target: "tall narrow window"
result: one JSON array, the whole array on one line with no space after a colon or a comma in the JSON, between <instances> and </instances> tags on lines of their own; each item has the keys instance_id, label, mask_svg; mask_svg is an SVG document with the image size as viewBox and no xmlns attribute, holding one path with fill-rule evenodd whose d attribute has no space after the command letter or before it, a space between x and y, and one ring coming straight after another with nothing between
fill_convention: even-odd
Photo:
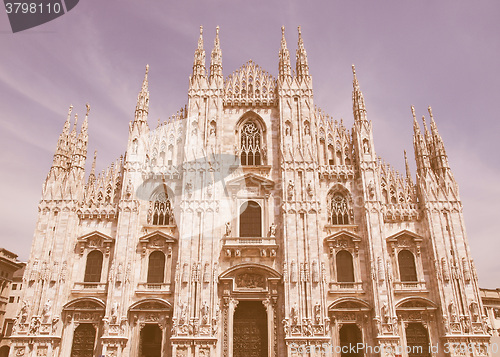
<instances>
[{"instance_id":1,"label":"tall narrow window","mask_svg":"<svg viewBox=\"0 0 500 357\"><path fill-rule=\"evenodd\" d=\"M168 196L166 190L160 192L155 195L155 199L153 203L153 207L152 222L153 225L168 225L172 223L172 216L171 203Z\"/></svg>"},{"instance_id":2,"label":"tall narrow window","mask_svg":"<svg viewBox=\"0 0 500 357\"><path fill-rule=\"evenodd\" d=\"M354 274L353 259L351 253L345 250L342 250L337 253L336 258L337 282L354 282Z\"/></svg>"},{"instance_id":3,"label":"tall narrow window","mask_svg":"<svg viewBox=\"0 0 500 357\"><path fill-rule=\"evenodd\" d=\"M347 199L342 193L336 193L331 196L329 204L330 217L329 218L329 223L333 225L344 225L349 224L349 213Z\"/></svg>"},{"instance_id":4,"label":"tall narrow window","mask_svg":"<svg viewBox=\"0 0 500 357\"><path fill-rule=\"evenodd\" d=\"M261 165L262 153L262 140L261 133L257 125L253 121L248 121L242 126L240 135L241 139L241 155L240 157L242 165Z\"/></svg>"},{"instance_id":5,"label":"tall narrow window","mask_svg":"<svg viewBox=\"0 0 500 357\"><path fill-rule=\"evenodd\" d=\"M417 282L417 276L414 256L413 253L406 249L400 251L398 255L399 270L400 274L400 278L401 282Z\"/></svg>"},{"instance_id":6,"label":"tall narrow window","mask_svg":"<svg viewBox=\"0 0 500 357\"><path fill-rule=\"evenodd\" d=\"M156 251L151 253L149 257L147 283L164 283L165 258L165 254L160 251Z\"/></svg>"},{"instance_id":7,"label":"tall narrow window","mask_svg":"<svg viewBox=\"0 0 500 357\"><path fill-rule=\"evenodd\" d=\"M88 254L87 259L86 267L85 271L84 282L101 282L101 272L102 268L103 256L102 252L98 251L99 250L94 250Z\"/></svg>"},{"instance_id":8,"label":"tall narrow window","mask_svg":"<svg viewBox=\"0 0 500 357\"><path fill-rule=\"evenodd\" d=\"M240 211L240 237L262 237L261 216L261 208L259 204L254 201L248 201L241 206Z\"/></svg>"}]
</instances>

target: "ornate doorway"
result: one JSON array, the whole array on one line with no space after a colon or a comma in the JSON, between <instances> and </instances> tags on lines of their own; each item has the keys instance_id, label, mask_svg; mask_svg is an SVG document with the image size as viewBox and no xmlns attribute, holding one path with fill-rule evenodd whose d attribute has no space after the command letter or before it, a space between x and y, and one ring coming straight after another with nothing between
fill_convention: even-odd
<instances>
[{"instance_id":1,"label":"ornate doorway","mask_svg":"<svg viewBox=\"0 0 500 357\"><path fill-rule=\"evenodd\" d=\"M261 301L240 301L238 304L234 313L233 338L233 357L268 357L268 348L267 313Z\"/></svg>"},{"instance_id":2,"label":"ornate doorway","mask_svg":"<svg viewBox=\"0 0 500 357\"><path fill-rule=\"evenodd\" d=\"M142 329L140 335L140 357L161 357L162 341L162 331L157 324L146 324Z\"/></svg>"},{"instance_id":3,"label":"ornate doorway","mask_svg":"<svg viewBox=\"0 0 500 357\"><path fill-rule=\"evenodd\" d=\"M406 336L408 352L408 357L425 357L430 356L429 343L429 339L427 329L420 323L409 323L406 329Z\"/></svg>"},{"instance_id":4,"label":"ornate doorway","mask_svg":"<svg viewBox=\"0 0 500 357\"><path fill-rule=\"evenodd\" d=\"M96 331L92 324L88 323L82 323L75 329L72 348L71 357L94 357L94 348L96 333Z\"/></svg>"},{"instance_id":5,"label":"ornate doorway","mask_svg":"<svg viewBox=\"0 0 500 357\"><path fill-rule=\"evenodd\" d=\"M362 335L360 330L356 324L344 324L340 329L339 333L339 337L341 349L341 357L358 357L362 356L362 353L358 351L356 347L358 343L362 343Z\"/></svg>"}]
</instances>

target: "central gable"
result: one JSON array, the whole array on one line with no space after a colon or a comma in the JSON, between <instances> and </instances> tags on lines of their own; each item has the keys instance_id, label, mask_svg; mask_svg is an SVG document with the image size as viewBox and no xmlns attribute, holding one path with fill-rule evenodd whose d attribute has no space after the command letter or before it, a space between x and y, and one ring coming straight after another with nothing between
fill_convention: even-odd
<instances>
[{"instance_id":1,"label":"central gable","mask_svg":"<svg viewBox=\"0 0 500 357\"><path fill-rule=\"evenodd\" d=\"M274 105L276 100L275 92L276 90L276 79L266 71L250 60L241 67L226 78L224 94L224 105L243 105L247 104Z\"/></svg>"}]
</instances>

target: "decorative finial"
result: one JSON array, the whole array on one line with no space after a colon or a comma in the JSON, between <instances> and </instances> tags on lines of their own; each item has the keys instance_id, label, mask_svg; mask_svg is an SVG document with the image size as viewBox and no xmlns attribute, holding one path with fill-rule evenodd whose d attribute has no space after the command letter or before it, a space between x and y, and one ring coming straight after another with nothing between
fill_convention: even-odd
<instances>
[{"instance_id":1,"label":"decorative finial","mask_svg":"<svg viewBox=\"0 0 500 357\"><path fill-rule=\"evenodd\" d=\"M147 64L146 67L146 73L145 71L146 75L147 75L149 71L149 64Z\"/></svg>"},{"instance_id":2,"label":"decorative finial","mask_svg":"<svg viewBox=\"0 0 500 357\"><path fill-rule=\"evenodd\" d=\"M204 26L200 25L200 37L203 33L203 27Z\"/></svg>"},{"instance_id":3,"label":"decorative finial","mask_svg":"<svg viewBox=\"0 0 500 357\"><path fill-rule=\"evenodd\" d=\"M428 106L428 111L431 118L432 120L433 116L432 110L431 106Z\"/></svg>"},{"instance_id":4,"label":"decorative finial","mask_svg":"<svg viewBox=\"0 0 500 357\"><path fill-rule=\"evenodd\" d=\"M301 26L298 26L298 33L300 37L301 35Z\"/></svg>"},{"instance_id":5,"label":"decorative finial","mask_svg":"<svg viewBox=\"0 0 500 357\"><path fill-rule=\"evenodd\" d=\"M416 115L414 106L412 104L411 108L412 114L415 121L416 121Z\"/></svg>"},{"instance_id":6,"label":"decorative finial","mask_svg":"<svg viewBox=\"0 0 500 357\"><path fill-rule=\"evenodd\" d=\"M219 26L217 26L216 29L216 34L218 37L219 33Z\"/></svg>"},{"instance_id":7,"label":"decorative finial","mask_svg":"<svg viewBox=\"0 0 500 357\"><path fill-rule=\"evenodd\" d=\"M285 34L285 26L283 26L281 27L282 35L283 37Z\"/></svg>"},{"instance_id":8,"label":"decorative finial","mask_svg":"<svg viewBox=\"0 0 500 357\"><path fill-rule=\"evenodd\" d=\"M73 105L71 104L69 107L69 115L71 113L73 109Z\"/></svg>"},{"instance_id":9,"label":"decorative finial","mask_svg":"<svg viewBox=\"0 0 500 357\"><path fill-rule=\"evenodd\" d=\"M355 66L353 63L352 65L352 70L354 77L356 74Z\"/></svg>"},{"instance_id":10,"label":"decorative finial","mask_svg":"<svg viewBox=\"0 0 500 357\"><path fill-rule=\"evenodd\" d=\"M90 111L90 106L87 102L86 107L87 111L86 112L86 116L88 116Z\"/></svg>"}]
</instances>

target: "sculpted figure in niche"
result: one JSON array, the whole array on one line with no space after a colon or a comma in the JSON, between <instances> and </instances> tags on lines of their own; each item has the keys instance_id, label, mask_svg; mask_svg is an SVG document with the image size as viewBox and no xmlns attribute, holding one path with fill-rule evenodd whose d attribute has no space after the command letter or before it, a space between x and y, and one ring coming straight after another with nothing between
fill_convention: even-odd
<instances>
[{"instance_id":1,"label":"sculpted figure in niche","mask_svg":"<svg viewBox=\"0 0 500 357\"><path fill-rule=\"evenodd\" d=\"M276 231L277 227L275 223L272 223L270 227L269 234L270 237L275 237L276 235Z\"/></svg>"},{"instance_id":2,"label":"sculpted figure in niche","mask_svg":"<svg viewBox=\"0 0 500 357\"><path fill-rule=\"evenodd\" d=\"M46 303L44 305L42 312L43 322L46 323L49 321L51 307L52 305L52 303L50 299L47 299Z\"/></svg>"},{"instance_id":3,"label":"sculpted figure in niche","mask_svg":"<svg viewBox=\"0 0 500 357\"><path fill-rule=\"evenodd\" d=\"M231 224L229 221L225 223L225 236L228 237L231 235Z\"/></svg>"},{"instance_id":4,"label":"sculpted figure in niche","mask_svg":"<svg viewBox=\"0 0 500 357\"><path fill-rule=\"evenodd\" d=\"M292 307L291 310L291 320L293 325L297 325L298 323L298 307L296 302Z\"/></svg>"}]
</instances>

